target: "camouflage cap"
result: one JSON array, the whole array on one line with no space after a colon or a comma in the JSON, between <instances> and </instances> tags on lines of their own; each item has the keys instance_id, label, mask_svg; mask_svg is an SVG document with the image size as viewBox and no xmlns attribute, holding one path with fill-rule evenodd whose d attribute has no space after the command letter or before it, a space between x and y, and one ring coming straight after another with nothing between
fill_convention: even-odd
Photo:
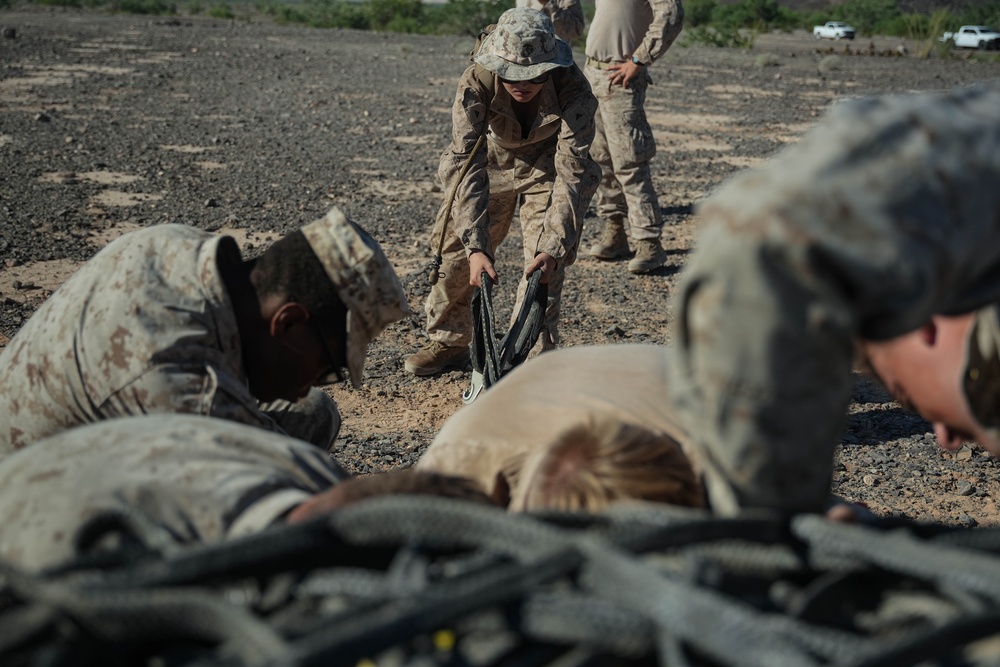
<instances>
[{"instance_id":1,"label":"camouflage cap","mask_svg":"<svg viewBox=\"0 0 1000 667\"><path fill-rule=\"evenodd\" d=\"M510 81L524 81L537 77L555 68L571 66L574 62L571 47L565 42L556 37L551 20L542 12L526 8L516 8L505 11L500 17L495 28L483 41L473 61L496 74L501 78Z\"/></svg>"},{"instance_id":2,"label":"camouflage cap","mask_svg":"<svg viewBox=\"0 0 1000 667\"><path fill-rule=\"evenodd\" d=\"M352 385L356 388L361 385L363 368L368 345L388 324L413 314L409 307L401 285L390 263L378 243L359 226L350 220L338 208L333 208L323 217L303 227L302 232L336 288L339 297L348 309L346 355Z\"/></svg>"},{"instance_id":3,"label":"camouflage cap","mask_svg":"<svg viewBox=\"0 0 1000 667\"><path fill-rule=\"evenodd\" d=\"M1000 439L1000 304L995 304L976 310L966 343L965 366L963 373L963 388L973 415L980 424L995 438Z\"/></svg>"}]
</instances>

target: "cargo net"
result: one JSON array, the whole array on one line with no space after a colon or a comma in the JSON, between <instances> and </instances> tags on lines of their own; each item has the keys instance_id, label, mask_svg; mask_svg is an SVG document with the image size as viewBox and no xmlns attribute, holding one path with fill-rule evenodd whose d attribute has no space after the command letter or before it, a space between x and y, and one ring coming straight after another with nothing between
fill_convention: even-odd
<instances>
[{"instance_id":1,"label":"cargo net","mask_svg":"<svg viewBox=\"0 0 1000 667\"><path fill-rule=\"evenodd\" d=\"M208 545L182 546L126 514L99 517L77 537L82 549L117 535L122 546L112 551L90 551L67 565L33 576L4 565L0 598L0 665L296 666L485 665L710 665L807 667L811 665L998 665L1000 650L989 638L1000 631L1000 532L988 529L958 530L926 525L844 525L806 514L784 520L764 515L729 519L661 506L622 506L603 514L512 515L490 507L448 499L396 496L364 501L309 523L278 527L255 536Z\"/></svg>"}]
</instances>

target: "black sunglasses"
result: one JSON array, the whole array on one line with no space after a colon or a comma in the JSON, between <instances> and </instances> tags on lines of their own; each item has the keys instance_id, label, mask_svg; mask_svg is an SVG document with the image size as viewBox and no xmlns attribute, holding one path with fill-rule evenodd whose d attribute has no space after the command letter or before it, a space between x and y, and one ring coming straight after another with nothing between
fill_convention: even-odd
<instances>
[{"instance_id":1,"label":"black sunglasses","mask_svg":"<svg viewBox=\"0 0 1000 667\"><path fill-rule=\"evenodd\" d=\"M329 344L330 338L318 318L311 318L310 321L314 326L318 334L327 358L328 368L326 372L319 380L319 384L330 384L342 382L346 379L342 369L336 361L337 358L334 353Z\"/></svg>"},{"instance_id":2,"label":"black sunglasses","mask_svg":"<svg viewBox=\"0 0 1000 667\"><path fill-rule=\"evenodd\" d=\"M549 73L547 72L531 79L517 81L505 79L500 76L500 82L507 84L527 83L534 84L542 84L546 82L549 77Z\"/></svg>"},{"instance_id":3,"label":"black sunglasses","mask_svg":"<svg viewBox=\"0 0 1000 667\"><path fill-rule=\"evenodd\" d=\"M341 366L336 362L340 355L338 355L331 349L330 344L331 339L319 318L310 314L309 324L317 335L325 353L327 360L327 368L322 376L318 379L318 384L330 384L342 382L347 378ZM289 296L288 301L302 302L293 296ZM346 359L346 350L344 356Z\"/></svg>"}]
</instances>

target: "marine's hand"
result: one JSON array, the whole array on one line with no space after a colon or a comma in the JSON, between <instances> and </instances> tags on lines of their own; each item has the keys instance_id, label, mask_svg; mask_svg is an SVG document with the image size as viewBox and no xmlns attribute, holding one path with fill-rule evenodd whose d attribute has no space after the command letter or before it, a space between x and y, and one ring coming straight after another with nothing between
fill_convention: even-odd
<instances>
[{"instance_id":1,"label":"marine's hand","mask_svg":"<svg viewBox=\"0 0 1000 667\"><path fill-rule=\"evenodd\" d=\"M481 275L484 271L489 275L492 280L493 284L498 284L499 280L498 275L493 266L492 260L484 253L480 251L476 251L469 256L470 274L469 282L471 286L481 287Z\"/></svg>"},{"instance_id":2,"label":"marine's hand","mask_svg":"<svg viewBox=\"0 0 1000 667\"><path fill-rule=\"evenodd\" d=\"M628 83L640 75L643 66L630 61L622 63L613 64L608 67L608 78L611 86L620 84L624 88L628 88Z\"/></svg>"},{"instance_id":3,"label":"marine's hand","mask_svg":"<svg viewBox=\"0 0 1000 667\"><path fill-rule=\"evenodd\" d=\"M546 253L538 253L532 262L525 270L525 279L528 279L535 270L542 269L541 283L548 283L556 267L556 260L550 255Z\"/></svg>"}]
</instances>

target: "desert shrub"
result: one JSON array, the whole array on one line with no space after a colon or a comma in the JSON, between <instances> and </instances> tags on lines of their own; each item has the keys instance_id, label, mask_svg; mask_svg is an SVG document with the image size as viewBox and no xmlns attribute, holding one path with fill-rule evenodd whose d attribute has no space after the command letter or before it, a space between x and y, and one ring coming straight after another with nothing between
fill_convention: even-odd
<instances>
[{"instance_id":1,"label":"desert shrub","mask_svg":"<svg viewBox=\"0 0 1000 667\"><path fill-rule=\"evenodd\" d=\"M684 8L684 23L686 28L692 28L710 24L712 19L712 14L718 4L717 0L690 0L683 4Z\"/></svg>"},{"instance_id":2,"label":"desert shrub","mask_svg":"<svg viewBox=\"0 0 1000 667\"><path fill-rule=\"evenodd\" d=\"M187 5L187 10L188 14L192 15L196 15L201 13L204 9L200 1L198 0L190 0Z\"/></svg>"},{"instance_id":3,"label":"desert shrub","mask_svg":"<svg viewBox=\"0 0 1000 667\"><path fill-rule=\"evenodd\" d=\"M370 17L364 5L340 0L306 0L303 4L295 7L293 11L284 11L276 17L287 21L304 23L313 27L326 28L346 28L364 30L371 29ZM280 8L288 6L279 4Z\"/></svg>"},{"instance_id":4,"label":"desert shrub","mask_svg":"<svg viewBox=\"0 0 1000 667\"><path fill-rule=\"evenodd\" d=\"M209 17L224 19L231 19L236 17L231 7L225 3L217 3L208 8L207 13Z\"/></svg>"},{"instance_id":5,"label":"desert shrub","mask_svg":"<svg viewBox=\"0 0 1000 667\"><path fill-rule=\"evenodd\" d=\"M176 5L162 0L115 0L109 5L112 10L126 13L158 15L176 13Z\"/></svg>"},{"instance_id":6,"label":"desert shrub","mask_svg":"<svg viewBox=\"0 0 1000 667\"><path fill-rule=\"evenodd\" d=\"M400 32L418 32L423 23L424 15L424 4L419 0L370 0L365 6L368 15L371 28L378 30L386 30Z\"/></svg>"},{"instance_id":7,"label":"desert shrub","mask_svg":"<svg viewBox=\"0 0 1000 667\"><path fill-rule=\"evenodd\" d=\"M80 0L35 0L36 4L51 6L80 7L84 5Z\"/></svg>"},{"instance_id":8,"label":"desert shrub","mask_svg":"<svg viewBox=\"0 0 1000 667\"><path fill-rule=\"evenodd\" d=\"M773 29L784 29L795 27L801 19L794 11L778 6L777 0L741 0L734 4L718 4L711 10L711 25L722 33L729 33L735 29L750 29L761 32Z\"/></svg>"},{"instance_id":9,"label":"desert shrub","mask_svg":"<svg viewBox=\"0 0 1000 667\"><path fill-rule=\"evenodd\" d=\"M702 25L685 32L682 47L695 44L718 47L752 48L756 37L756 32L750 31L745 34L736 28L716 29L715 27Z\"/></svg>"},{"instance_id":10,"label":"desert shrub","mask_svg":"<svg viewBox=\"0 0 1000 667\"><path fill-rule=\"evenodd\" d=\"M1000 29L1000 4L996 3L985 3L975 5L966 5L958 16L954 24L955 30L962 25L985 25L993 27L995 29Z\"/></svg>"},{"instance_id":11,"label":"desert shrub","mask_svg":"<svg viewBox=\"0 0 1000 667\"><path fill-rule=\"evenodd\" d=\"M463 34L473 36L478 35L481 29L485 26L495 22L504 11L514 6L514 0L449 0L444 5L427 5L427 22L429 31L445 34Z\"/></svg>"},{"instance_id":12,"label":"desert shrub","mask_svg":"<svg viewBox=\"0 0 1000 667\"><path fill-rule=\"evenodd\" d=\"M754 59L754 66L758 68L773 67L780 65L780 60L776 55L769 53L761 53Z\"/></svg>"},{"instance_id":13,"label":"desert shrub","mask_svg":"<svg viewBox=\"0 0 1000 667\"><path fill-rule=\"evenodd\" d=\"M870 36L875 34L892 35L900 35L899 26L895 23L902 15L896 0L848 0L846 2L837 6L837 10L844 18L838 20L849 21L861 35Z\"/></svg>"},{"instance_id":14,"label":"desert shrub","mask_svg":"<svg viewBox=\"0 0 1000 667\"><path fill-rule=\"evenodd\" d=\"M839 56L835 55L828 55L821 60L817 66L818 71L824 75L835 71L840 70L842 66L842 62Z\"/></svg>"}]
</instances>

